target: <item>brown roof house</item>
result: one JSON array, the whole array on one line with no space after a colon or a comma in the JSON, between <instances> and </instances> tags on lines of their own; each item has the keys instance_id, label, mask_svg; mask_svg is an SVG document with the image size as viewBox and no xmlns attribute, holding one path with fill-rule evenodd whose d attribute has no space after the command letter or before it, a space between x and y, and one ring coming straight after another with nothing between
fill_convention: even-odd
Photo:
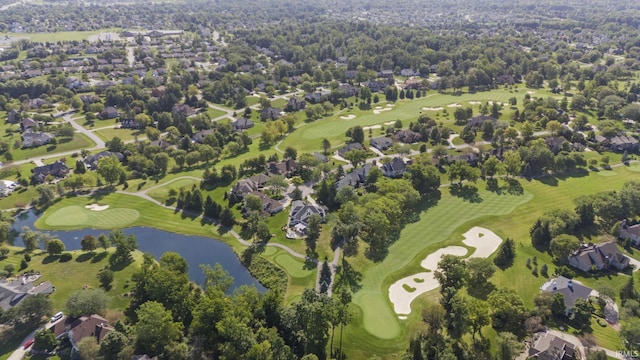
<instances>
[{"instance_id":1,"label":"brown roof house","mask_svg":"<svg viewBox=\"0 0 640 360\"><path fill-rule=\"evenodd\" d=\"M609 269L618 271L623 270L629 266L630 259L623 255L614 242L606 242L608 243L583 245L580 249L569 257L569 263L570 265L583 271L597 271Z\"/></svg>"},{"instance_id":2,"label":"brown roof house","mask_svg":"<svg viewBox=\"0 0 640 360\"><path fill-rule=\"evenodd\" d=\"M99 344L109 332L115 330L106 319L96 314L88 316L82 316L77 318L65 317L53 324L49 329L54 334L56 338L60 338L67 337L72 345L71 358L78 358L78 349L77 344L83 339L87 337L94 337Z\"/></svg>"},{"instance_id":3,"label":"brown roof house","mask_svg":"<svg viewBox=\"0 0 640 360\"><path fill-rule=\"evenodd\" d=\"M279 162L270 162L267 166L268 173L273 174L279 175L290 176L295 172L296 168L296 163L294 159L289 158Z\"/></svg>"}]
</instances>

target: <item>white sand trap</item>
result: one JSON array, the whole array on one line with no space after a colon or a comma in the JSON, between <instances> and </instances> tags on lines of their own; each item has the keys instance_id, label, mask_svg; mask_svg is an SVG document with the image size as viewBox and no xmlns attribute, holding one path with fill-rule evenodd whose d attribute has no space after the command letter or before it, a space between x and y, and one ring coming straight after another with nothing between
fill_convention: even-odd
<instances>
[{"instance_id":1,"label":"white sand trap","mask_svg":"<svg viewBox=\"0 0 640 360\"><path fill-rule=\"evenodd\" d=\"M534 91L527 91L527 94L531 95L537 93Z\"/></svg>"},{"instance_id":2,"label":"white sand trap","mask_svg":"<svg viewBox=\"0 0 640 360\"><path fill-rule=\"evenodd\" d=\"M351 120L357 117L355 116L357 115L351 114L350 115L344 116L340 116L340 119L347 120Z\"/></svg>"},{"instance_id":3,"label":"white sand trap","mask_svg":"<svg viewBox=\"0 0 640 360\"><path fill-rule=\"evenodd\" d=\"M447 105L447 107L451 108L455 108L462 107L462 105L458 103L455 103Z\"/></svg>"},{"instance_id":4,"label":"white sand trap","mask_svg":"<svg viewBox=\"0 0 640 360\"><path fill-rule=\"evenodd\" d=\"M381 112L388 111L392 110L392 108L383 108L379 109L373 110L373 114L380 114Z\"/></svg>"},{"instance_id":5,"label":"white sand trap","mask_svg":"<svg viewBox=\"0 0 640 360\"><path fill-rule=\"evenodd\" d=\"M395 123L395 121L389 121L391 122L386 122L383 124L388 126L390 125L394 125Z\"/></svg>"},{"instance_id":6,"label":"white sand trap","mask_svg":"<svg viewBox=\"0 0 640 360\"><path fill-rule=\"evenodd\" d=\"M479 105L482 103L479 101L469 101L469 104L472 105Z\"/></svg>"},{"instance_id":7,"label":"white sand trap","mask_svg":"<svg viewBox=\"0 0 640 360\"><path fill-rule=\"evenodd\" d=\"M438 250L433 253L428 255L421 263L422 267L432 272L424 272L408 276L399 280L390 286L389 291L389 297L394 306L394 310L400 319L406 318L407 315L411 313L411 304L413 300L422 294L435 289L440 286L434 275L438 263L444 255L464 256L468 252L466 248L459 246L450 246ZM476 249L469 258L479 257L486 258L496 251L503 240L490 230L479 227L474 227L465 233L463 243L468 246Z\"/></svg>"},{"instance_id":8,"label":"white sand trap","mask_svg":"<svg viewBox=\"0 0 640 360\"><path fill-rule=\"evenodd\" d=\"M394 104L387 104L386 107L393 107L396 105Z\"/></svg>"},{"instance_id":9,"label":"white sand trap","mask_svg":"<svg viewBox=\"0 0 640 360\"><path fill-rule=\"evenodd\" d=\"M423 107L422 110L429 111L442 111L443 109L443 107Z\"/></svg>"},{"instance_id":10,"label":"white sand trap","mask_svg":"<svg viewBox=\"0 0 640 360\"><path fill-rule=\"evenodd\" d=\"M366 131L372 129L380 129L383 127L380 125L373 125L371 126L367 126L363 127L363 130Z\"/></svg>"},{"instance_id":11,"label":"white sand trap","mask_svg":"<svg viewBox=\"0 0 640 360\"><path fill-rule=\"evenodd\" d=\"M90 210L93 211L101 211L105 210L109 208L109 205L90 204L91 205L86 205L85 208Z\"/></svg>"},{"instance_id":12,"label":"white sand trap","mask_svg":"<svg viewBox=\"0 0 640 360\"><path fill-rule=\"evenodd\" d=\"M486 258L496 251L502 242L502 239L497 235L488 229L479 227L474 227L464 234L466 240L462 240L465 245L476 248L475 252L470 257Z\"/></svg>"},{"instance_id":13,"label":"white sand trap","mask_svg":"<svg viewBox=\"0 0 640 360\"><path fill-rule=\"evenodd\" d=\"M492 106L493 106L494 102L492 101L488 101L488 104ZM503 103L501 102L496 102L497 105L502 106L503 106Z\"/></svg>"},{"instance_id":14,"label":"white sand trap","mask_svg":"<svg viewBox=\"0 0 640 360\"><path fill-rule=\"evenodd\" d=\"M382 107L380 106L376 106L375 109L378 110L382 109Z\"/></svg>"}]
</instances>

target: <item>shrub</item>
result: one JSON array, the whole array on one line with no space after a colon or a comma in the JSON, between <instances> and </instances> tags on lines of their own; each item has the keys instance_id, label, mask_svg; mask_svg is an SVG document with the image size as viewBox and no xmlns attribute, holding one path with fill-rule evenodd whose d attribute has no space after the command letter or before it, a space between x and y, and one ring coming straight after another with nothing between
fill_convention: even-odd
<instances>
[{"instance_id":1,"label":"shrub","mask_svg":"<svg viewBox=\"0 0 640 360\"><path fill-rule=\"evenodd\" d=\"M31 260L31 256L27 253L25 253L24 256L24 260L28 262L32 261Z\"/></svg>"},{"instance_id":2,"label":"shrub","mask_svg":"<svg viewBox=\"0 0 640 360\"><path fill-rule=\"evenodd\" d=\"M22 259L21 262L20 266L20 270L23 270L27 268L28 266L28 262L24 259Z\"/></svg>"}]
</instances>

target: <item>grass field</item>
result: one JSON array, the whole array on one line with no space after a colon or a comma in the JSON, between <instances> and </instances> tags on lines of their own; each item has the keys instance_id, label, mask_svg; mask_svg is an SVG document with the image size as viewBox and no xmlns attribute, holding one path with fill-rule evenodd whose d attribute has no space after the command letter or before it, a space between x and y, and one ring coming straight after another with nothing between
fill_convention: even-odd
<instances>
[{"instance_id":1,"label":"grass field","mask_svg":"<svg viewBox=\"0 0 640 360\"><path fill-rule=\"evenodd\" d=\"M527 92L523 88L512 90L501 88L487 92L465 93L461 95L456 95L431 92L425 97L409 100L398 100L390 111L381 111L378 115L372 110L363 111L356 108L336 111L333 116L310 123L304 124L285 139L280 148L291 146L301 151L308 152L321 150L321 140L325 138L329 139L333 145L344 141L344 135L349 128L358 125L362 126L381 125L385 127L385 123L397 120L401 120L405 126L411 121L416 120L420 114L425 113L439 121L443 121L448 125L452 125L452 120L448 120L455 109L446 106L453 104L460 104L467 107L470 101L479 101L483 103L489 101L508 102L509 98L516 97L520 103ZM559 96L543 90L539 90L531 96L555 97ZM341 119L341 116L347 116L355 114L355 118L348 120ZM380 106L385 109L387 102L372 105L373 107ZM449 115L445 118L439 118L445 109ZM443 106L443 110L425 110L422 108L438 108ZM479 105L473 105L476 114Z\"/></svg>"},{"instance_id":2,"label":"grass field","mask_svg":"<svg viewBox=\"0 0 640 360\"><path fill-rule=\"evenodd\" d=\"M281 254L275 257L275 262L287 272L291 277L298 278L304 278L309 276L313 272L303 268L304 262L294 258L288 254Z\"/></svg>"},{"instance_id":3,"label":"grass field","mask_svg":"<svg viewBox=\"0 0 640 360\"><path fill-rule=\"evenodd\" d=\"M420 262L424 257L424 250L432 248L436 245L440 246L448 240L453 232L467 222L481 216L504 215L509 214L517 206L531 200L532 194L526 193L520 196L512 195L499 195L486 191L480 191L482 202L472 203L448 194L446 189L443 189L443 196L437 206L421 214L420 221L407 225L402 232L401 236L389 249L389 254L382 263L368 265L363 272L362 288L354 297L354 303L362 308L363 316L363 326L366 331L375 336L382 339L392 339L400 335L400 324L387 299L388 286L383 286L388 282L387 278L400 271L412 262ZM468 229L458 229L462 232Z\"/></svg>"},{"instance_id":4,"label":"grass field","mask_svg":"<svg viewBox=\"0 0 640 360\"><path fill-rule=\"evenodd\" d=\"M178 190L185 187L190 189L194 184L199 185L198 181L191 179L179 179L170 183L165 186L161 186L153 189L147 192L147 195L160 202L165 203L169 196L169 191L172 189Z\"/></svg>"},{"instance_id":5,"label":"grass field","mask_svg":"<svg viewBox=\"0 0 640 360\"><path fill-rule=\"evenodd\" d=\"M212 108L208 108L206 112L210 117L212 119L213 119L226 115L226 112L216 109Z\"/></svg>"},{"instance_id":6,"label":"grass field","mask_svg":"<svg viewBox=\"0 0 640 360\"><path fill-rule=\"evenodd\" d=\"M59 228L79 228L115 229L125 227L133 223L140 215L138 210L126 208L110 208L100 211L96 211L87 209L83 206L75 205L71 205L59 209L51 213L46 217L45 222L47 225Z\"/></svg>"},{"instance_id":7,"label":"grass field","mask_svg":"<svg viewBox=\"0 0 640 360\"><path fill-rule=\"evenodd\" d=\"M31 41L36 42L50 42L54 43L60 41L79 41L89 39L89 37L106 32L118 32L121 30L116 28L112 28L110 29L105 29L93 31L64 31L60 32L38 33L3 33L0 35L5 36L21 38L27 38Z\"/></svg>"},{"instance_id":8,"label":"grass field","mask_svg":"<svg viewBox=\"0 0 640 360\"><path fill-rule=\"evenodd\" d=\"M111 141L114 137L118 137L124 141L132 141L138 137L145 136L144 131L128 129L110 128L107 128L93 132L99 136L99 137L105 141Z\"/></svg>"},{"instance_id":9,"label":"grass field","mask_svg":"<svg viewBox=\"0 0 640 360\"><path fill-rule=\"evenodd\" d=\"M36 158L39 156L48 155L87 148L95 146L95 143L83 134L75 133L73 139L60 139L59 143L55 145L45 145L33 148L23 148L13 151L14 160L18 160L30 158Z\"/></svg>"}]
</instances>

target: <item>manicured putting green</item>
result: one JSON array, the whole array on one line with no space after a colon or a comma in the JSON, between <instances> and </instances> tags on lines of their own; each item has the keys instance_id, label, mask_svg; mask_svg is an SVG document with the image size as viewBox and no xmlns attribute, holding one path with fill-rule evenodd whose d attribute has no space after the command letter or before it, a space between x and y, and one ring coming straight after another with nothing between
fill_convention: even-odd
<instances>
[{"instance_id":1,"label":"manicured putting green","mask_svg":"<svg viewBox=\"0 0 640 360\"><path fill-rule=\"evenodd\" d=\"M277 251L276 247L270 246L269 246L265 248L265 249L262 253L262 255L266 256L270 256L274 255Z\"/></svg>"},{"instance_id":2,"label":"manicured putting green","mask_svg":"<svg viewBox=\"0 0 640 360\"><path fill-rule=\"evenodd\" d=\"M376 316L367 316L363 318L363 324L366 329L377 329L375 335L377 337L381 339L393 339L399 336L400 332L399 326L389 326L389 324L397 324L398 322L397 316L392 312L388 311L389 307L384 297L379 293L365 293L360 298L362 303L366 304L368 312L369 311L378 315Z\"/></svg>"},{"instance_id":3,"label":"manicured putting green","mask_svg":"<svg viewBox=\"0 0 640 360\"><path fill-rule=\"evenodd\" d=\"M640 172L640 164L636 163L634 163L627 167L627 169L633 172Z\"/></svg>"},{"instance_id":4,"label":"manicured putting green","mask_svg":"<svg viewBox=\"0 0 640 360\"><path fill-rule=\"evenodd\" d=\"M310 275L311 271L303 269L304 263L295 259L289 254L281 254L275 257L275 262L285 270L291 277L300 278L304 278Z\"/></svg>"},{"instance_id":5,"label":"manicured putting green","mask_svg":"<svg viewBox=\"0 0 640 360\"><path fill-rule=\"evenodd\" d=\"M44 220L46 225L61 227L81 227L108 229L124 227L132 223L137 220L140 214L137 210L125 208L110 208L100 211L96 211L90 210L78 205L74 205L61 208L46 216Z\"/></svg>"}]
</instances>

